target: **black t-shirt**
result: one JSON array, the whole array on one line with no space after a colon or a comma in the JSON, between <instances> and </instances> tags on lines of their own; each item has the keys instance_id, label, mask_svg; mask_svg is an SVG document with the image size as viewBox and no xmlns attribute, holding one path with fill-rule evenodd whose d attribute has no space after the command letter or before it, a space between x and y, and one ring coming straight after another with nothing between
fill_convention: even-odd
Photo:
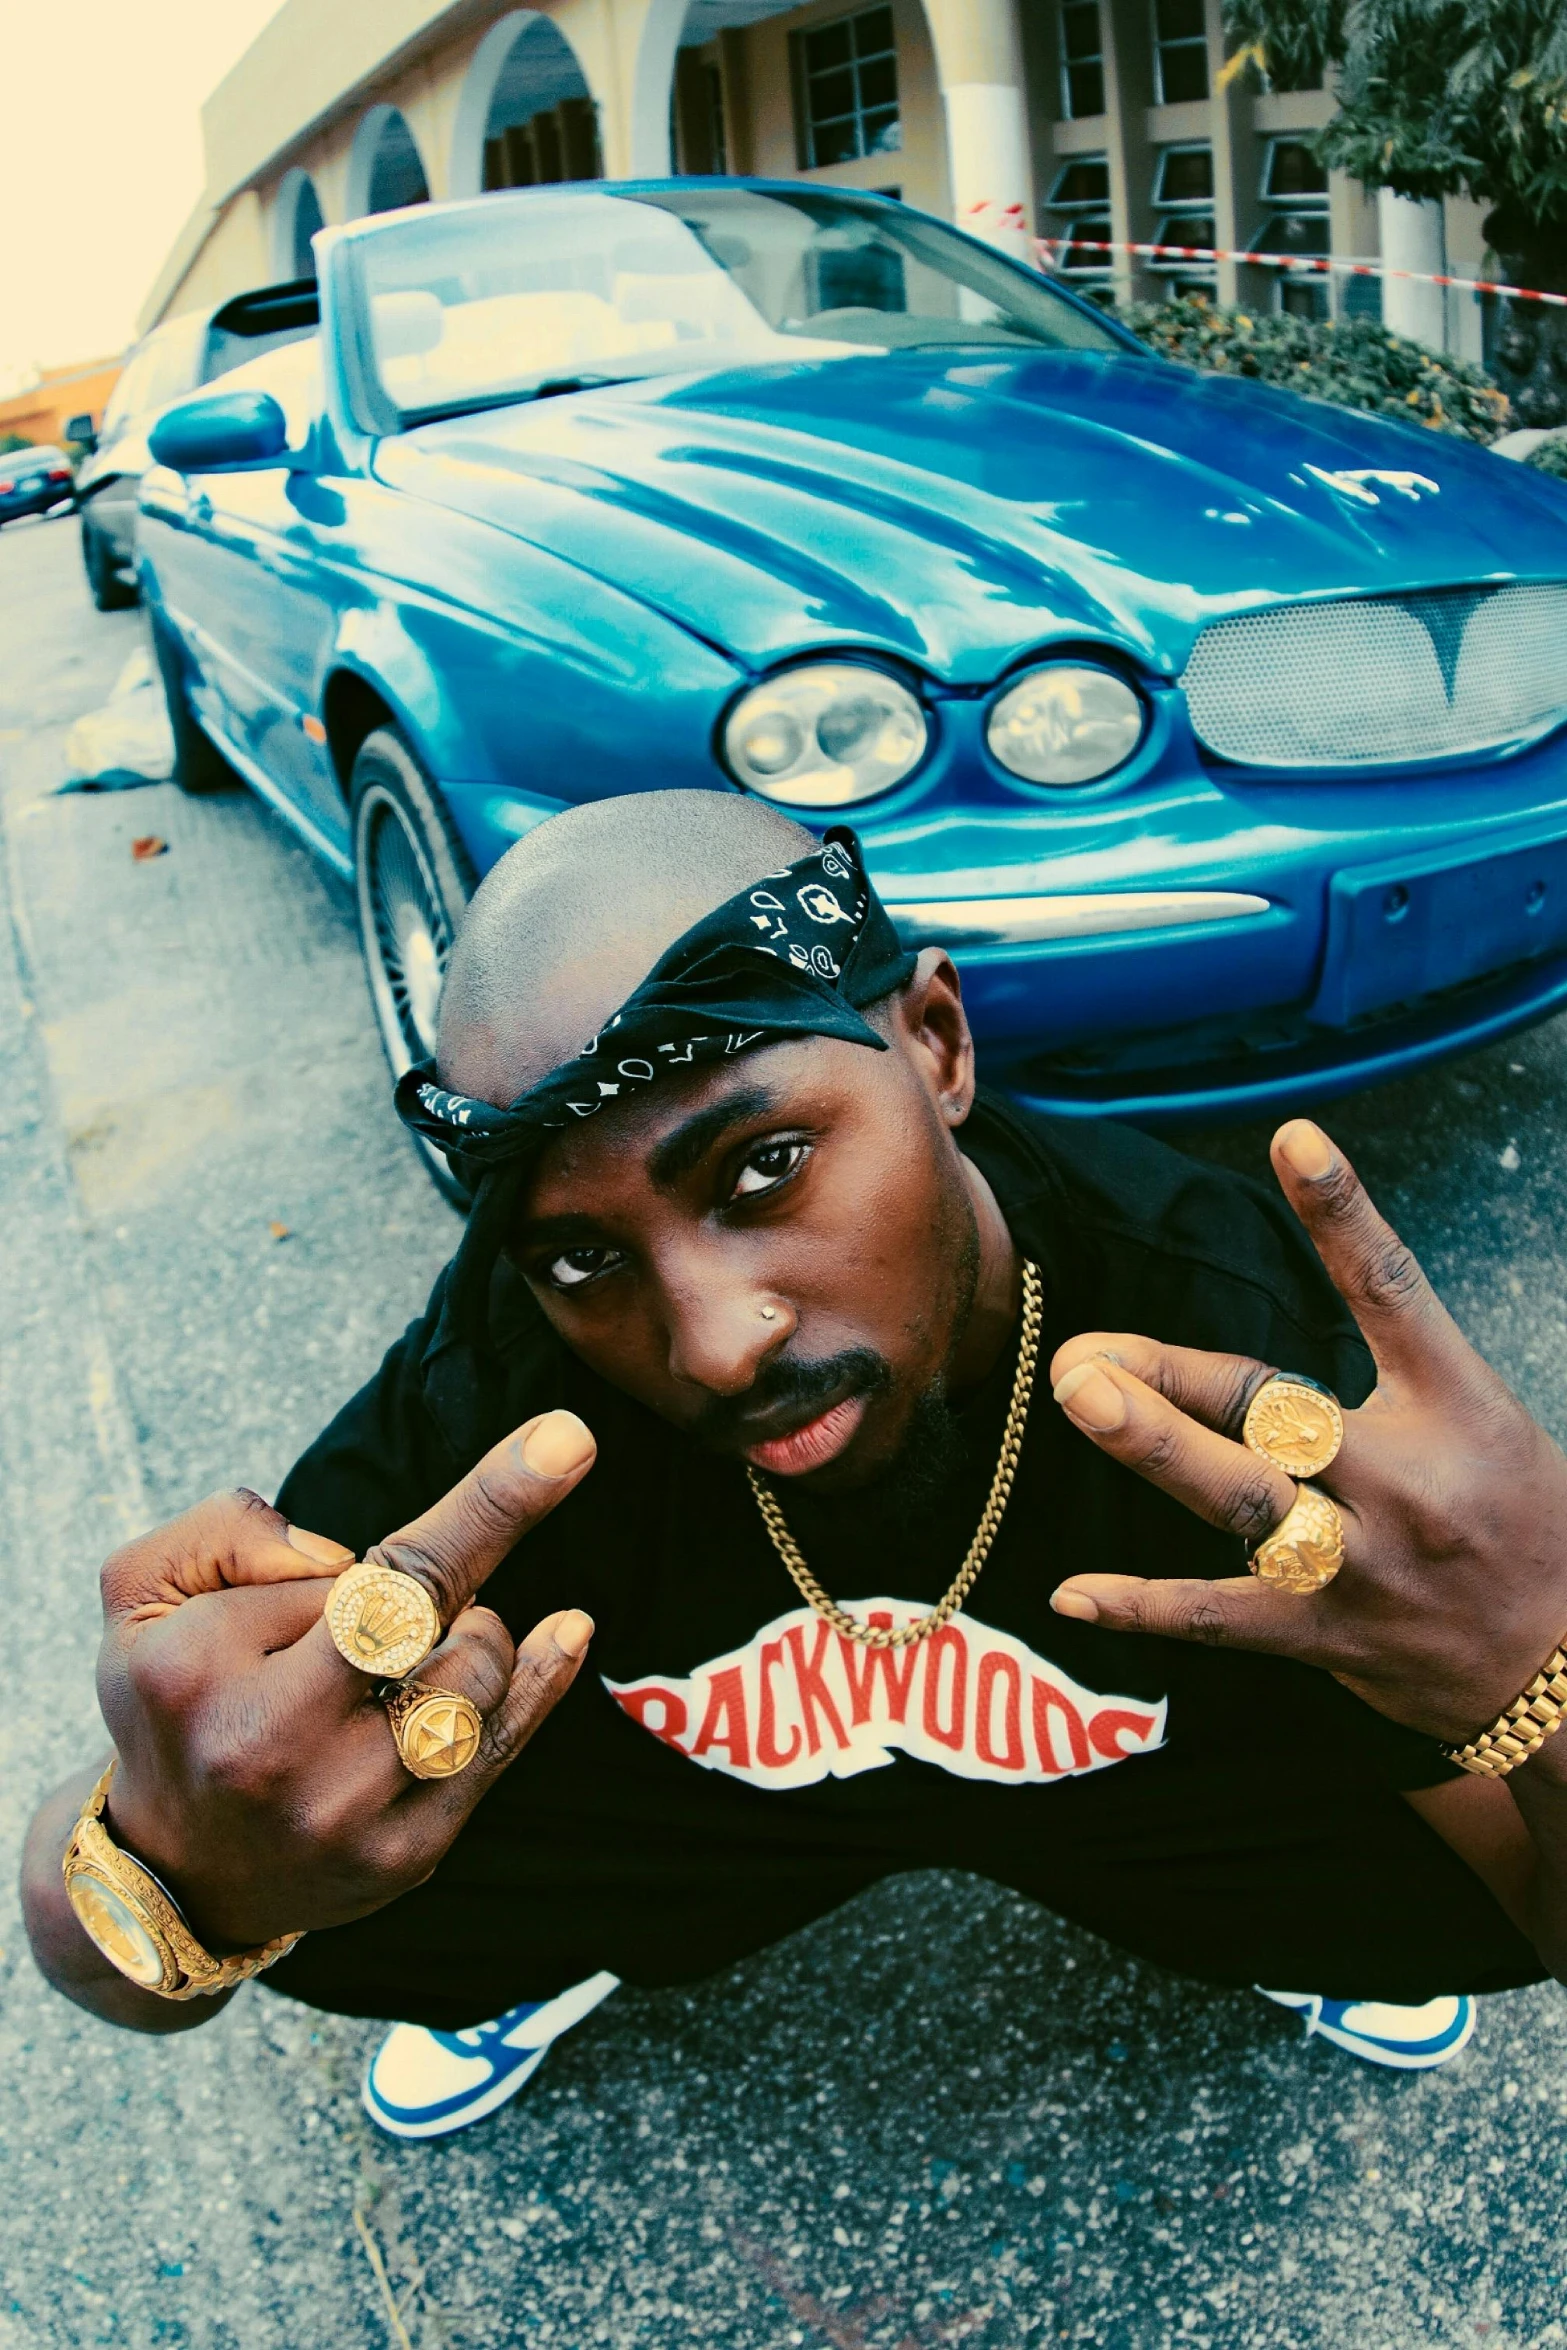
<instances>
[{"instance_id":1,"label":"black t-shirt","mask_svg":"<svg viewBox=\"0 0 1567 2350\"><path fill-rule=\"evenodd\" d=\"M465 1346L446 1309L447 1275L371 1381L302 1457L278 1497L289 1518L363 1550L433 1501L512 1425L556 1404L578 1411L599 1439L596 1469L494 1575L483 1596L518 1634L556 1607L583 1606L598 1626L586 1671L520 1759L485 1798L430 1886L362 1925L308 1938L276 1979L319 2003L367 2012L442 2013L415 1980L426 1959L469 2015L536 1974L495 1954L533 1935L528 1888L546 1864L599 1939L568 1958L667 1980L755 1946L889 1868L933 1862L995 1873L1124 1936L1092 1888L1112 1846L1151 1871L1202 1870L1306 1826L1314 1802L1374 1803L1452 1775L1434 1742L1386 1721L1321 1672L1280 1659L1111 1631L1052 1614L1049 1593L1074 1569L1211 1578L1244 1572L1243 1548L1099 1452L1051 1402L1045 1375L1054 1347L1079 1330L1125 1328L1310 1374L1355 1405L1373 1383L1368 1352L1292 1215L1276 1196L1124 1128L1031 1117L982 1095L962 1139L1046 1285L1040 1378L1002 1531L961 1615L937 1637L893 1653L843 1643L801 1600L766 1535L739 1465L709 1454L595 1376L560 1343L504 1259L491 1286L491 1355ZM912 1525L780 1490L793 1529L822 1584L853 1611L923 1612L948 1585L973 1535L991 1478L1014 1367L1011 1350L964 1412L965 1465ZM657 1953L607 1949L618 1898L652 1915L676 1877L720 1866L755 1884L661 1927Z\"/></svg>"}]
</instances>

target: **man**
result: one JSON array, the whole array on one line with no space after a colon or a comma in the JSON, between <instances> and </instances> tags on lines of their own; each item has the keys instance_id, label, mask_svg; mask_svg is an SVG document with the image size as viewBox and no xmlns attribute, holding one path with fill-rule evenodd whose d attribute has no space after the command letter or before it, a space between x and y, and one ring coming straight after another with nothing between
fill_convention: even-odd
<instances>
[{"instance_id":1,"label":"man","mask_svg":"<svg viewBox=\"0 0 1567 2350\"><path fill-rule=\"evenodd\" d=\"M1459 1336L1326 1137L1302 1120L1276 1138L1275 1168L1322 1261L1275 1198L1125 1131L1028 1119L978 1093L956 972L941 952L902 953L845 833L820 842L754 801L658 792L571 811L519 843L478 892L452 960L435 1069L399 1088L409 1123L457 1153L478 1187L466 1237L424 1314L266 1505L223 1496L109 1561L100 1690L118 1764L59 1789L34 1822L25 1889L34 1950L58 1987L105 2017L148 2031L198 2024L246 1973L331 2010L403 2018L370 2070L369 2110L403 2136L436 2135L495 2108L618 1977L655 1985L700 1976L805 1924L891 1871L957 1866L997 1878L1150 1960L1216 1984L1265 1984L1343 2045L1393 2064L1439 2061L1468 2035L1470 1995L1567 1973L1567 1741L1546 1745L1567 1697L1567 1463Z\"/></svg>"}]
</instances>

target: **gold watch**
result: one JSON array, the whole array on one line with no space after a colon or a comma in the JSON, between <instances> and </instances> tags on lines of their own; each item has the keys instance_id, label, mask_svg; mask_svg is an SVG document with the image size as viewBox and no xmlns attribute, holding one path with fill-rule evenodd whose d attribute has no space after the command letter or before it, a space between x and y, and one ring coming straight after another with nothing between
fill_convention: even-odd
<instances>
[{"instance_id":1,"label":"gold watch","mask_svg":"<svg viewBox=\"0 0 1567 2350\"><path fill-rule=\"evenodd\" d=\"M175 1903L151 1872L116 1845L101 1817L117 1762L111 1761L84 1803L63 1860L65 1889L76 1917L99 1952L137 1987L179 2001L224 1992L273 1965L302 1938L298 1932L278 1936L259 1948L218 1959L207 1952L191 1933Z\"/></svg>"}]
</instances>

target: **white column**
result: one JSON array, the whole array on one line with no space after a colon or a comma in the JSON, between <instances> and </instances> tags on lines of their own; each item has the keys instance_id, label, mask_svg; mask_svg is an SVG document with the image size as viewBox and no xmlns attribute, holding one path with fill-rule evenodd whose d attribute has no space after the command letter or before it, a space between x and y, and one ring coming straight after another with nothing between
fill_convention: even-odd
<instances>
[{"instance_id":1,"label":"white column","mask_svg":"<svg viewBox=\"0 0 1567 2350\"><path fill-rule=\"evenodd\" d=\"M1032 192L1024 92L1006 83L959 82L944 90L954 225L990 242L1013 258L1032 263Z\"/></svg>"},{"instance_id":2,"label":"white column","mask_svg":"<svg viewBox=\"0 0 1567 2350\"><path fill-rule=\"evenodd\" d=\"M1426 273L1445 273L1444 209L1440 201L1409 199L1384 188L1378 191L1378 221L1381 259L1388 267ZM1383 281L1383 322L1389 331L1442 351L1446 342L1446 289L1387 277Z\"/></svg>"}]
</instances>

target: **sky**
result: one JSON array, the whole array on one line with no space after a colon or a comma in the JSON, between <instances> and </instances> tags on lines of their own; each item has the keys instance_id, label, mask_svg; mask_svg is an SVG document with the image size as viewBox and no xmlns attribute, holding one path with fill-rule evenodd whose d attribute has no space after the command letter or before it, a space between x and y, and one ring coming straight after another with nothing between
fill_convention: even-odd
<instances>
[{"instance_id":1,"label":"sky","mask_svg":"<svg viewBox=\"0 0 1567 2350\"><path fill-rule=\"evenodd\" d=\"M279 6L279 0L73 0L69 7L7 10L0 73L5 118L0 140L0 394L27 385L38 366L63 366L119 352L134 337L136 314L204 184L199 108Z\"/></svg>"}]
</instances>

